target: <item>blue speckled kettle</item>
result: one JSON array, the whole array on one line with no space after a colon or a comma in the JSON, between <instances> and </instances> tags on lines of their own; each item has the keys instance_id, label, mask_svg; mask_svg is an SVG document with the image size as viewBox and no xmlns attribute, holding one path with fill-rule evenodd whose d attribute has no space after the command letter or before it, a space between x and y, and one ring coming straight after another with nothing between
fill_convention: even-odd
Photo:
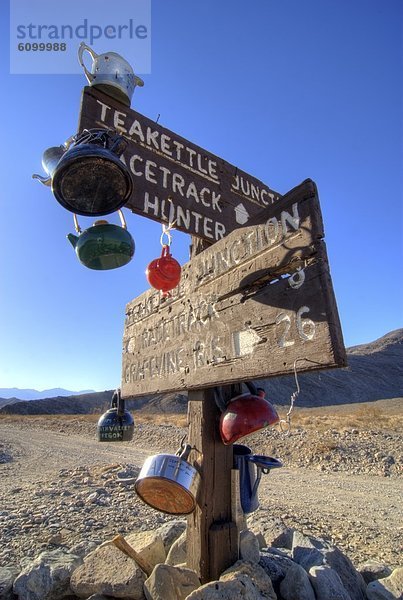
<instances>
[{"instance_id":1,"label":"blue speckled kettle","mask_svg":"<svg viewBox=\"0 0 403 600\"><path fill-rule=\"evenodd\" d=\"M242 509L245 514L253 512L259 507L258 490L262 474L268 474L272 468L277 468L282 467L282 463L277 459L272 457L252 454L251 449L247 446L240 444L234 444L233 448L234 468L239 470L239 474L240 496Z\"/></svg>"}]
</instances>

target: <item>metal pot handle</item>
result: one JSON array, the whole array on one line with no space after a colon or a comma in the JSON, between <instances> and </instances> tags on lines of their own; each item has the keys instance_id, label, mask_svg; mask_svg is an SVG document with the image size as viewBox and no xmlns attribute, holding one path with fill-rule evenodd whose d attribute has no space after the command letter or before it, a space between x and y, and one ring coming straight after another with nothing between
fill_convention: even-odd
<instances>
[{"instance_id":1,"label":"metal pot handle","mask_svg":"<svg viewBox=\"0 0 403 600\"><path fill-rule=\"evenodd\" d=\"M89 83L91 83L94 79L95 78L93 74L89 71L88 70L84 63L83 59L83 55L84 51L87 51L90 55L94 62L98 56L93 49L88 46L83 42L81 42L78 51L78 59L81 66L83 67L85 75Z\"/></svg>"}]
</instances>

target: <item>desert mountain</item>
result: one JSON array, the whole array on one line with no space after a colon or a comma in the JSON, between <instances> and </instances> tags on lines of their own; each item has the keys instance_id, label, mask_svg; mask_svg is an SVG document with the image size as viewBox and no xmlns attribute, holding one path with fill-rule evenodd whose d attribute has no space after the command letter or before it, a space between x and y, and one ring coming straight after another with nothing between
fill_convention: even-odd
<instances>
[{"instance_id":1,"label":"desert mountain","mask_svg":"<svg viewBox=\"0 0 403 600\"><path fill-rule=\"evenodd\" d=\"M0 388L0 399L10 399L14 401L19 400L35 400L60 396L66 396L77 395L92 392L95 390L87 390L73 391L60 388L54 388L41 391L33 389L22 389L13 387L15 388Z\"/></svg>"},{"instance_id":2,"label":"desert mountain","mask_svg":"<svg viewBox=\"0 0 403 600\"><path fill-rule=\"evenodd\" d=\"M403 329L398 329L387 334L374 342L352 347L347 350L348 368L307 373L298 375L300 393L297 400L298 406L311 407L373 401L383 399L403 397ZM104 412L109 406L113 390L102 392L85 393L66 397L56 397L8 404L0 409L0 414L83 414ZM153 412L174 412L186 410L186 395L179 393L152 395L125 402L129 410L141 409ZM255 382L266 390L267 398L276 405L288 405L291 395L296 389L294 376L283 376Z\"/></svg>"},{"instance_id":3,"label":"desert mountain","mask_svg":"<svg viewBox=\"0 0 403 600\"><path fill-rule=\"evenodd\" d=\"M307 373L298 375L300 394L297 401L299 406L311 407L373 401L383 399L403 397L403 329L398 329L387 334L371 343L350 347L347 351L348 368ZM266 390L268 398L275 404L288 404L291 395L296 389L294 375L269 379L260 382Z\"/></svg>"}]
</instances>

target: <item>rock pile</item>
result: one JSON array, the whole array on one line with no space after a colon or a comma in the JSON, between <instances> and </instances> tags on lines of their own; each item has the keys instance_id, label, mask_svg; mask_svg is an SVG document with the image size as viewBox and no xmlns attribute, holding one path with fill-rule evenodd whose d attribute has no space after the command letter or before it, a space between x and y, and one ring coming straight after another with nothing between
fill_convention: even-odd
<instances>
[{"instance_id":1,"label":"rock pile","mask_svg":"<svg viewBox=\"0 0 403 600\"><path fill-rule=\"evenodd\" d=\"M218 580L201 585L196 573L186 566L186 520L171 520L157 529L132 533L126 536L126 541L137 553L149 572L144 572L137 563L111 541L103 543L94 548L77 545L68 550L60 549L42 552L37 558L24 564L22 570L11 567L0 568L0 600L75 600L79 599L104 600L123 598L130 600L233 600L237 599L256 600L401 600L403 596L403 566L392 571L386 565L375 563L361 565L357 570L345 554L322 539L304 535L300 532L287 527L276 519L265 529L265 536L244 529L240 537L240 560L223 572Z\"/></svg>"}]
</instances>

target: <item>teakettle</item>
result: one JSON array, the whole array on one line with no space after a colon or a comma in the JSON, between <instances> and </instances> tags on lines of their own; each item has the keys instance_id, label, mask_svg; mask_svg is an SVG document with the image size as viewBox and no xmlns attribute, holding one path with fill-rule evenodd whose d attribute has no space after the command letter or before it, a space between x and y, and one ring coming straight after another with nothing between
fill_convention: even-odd
<instances>
[{"instance_id":1,"label":"teakettle","mask_svg":"<svg viewBox=\"0 0 403 600\"><path fill-rule=\"evenodd\" d=\"M169 296L169 291L175 288L179 283L181 276L181 267L178 261L171 255L169 245L163 245L162 250L161 257L158 258L151 261L146 270L146 277L151 286L158 290L162 291L164 297Z\"/></svg>"},{"instance_id":2,"label":"teakettle","mask_svg":"<svg viewBox=\"0 0 403 600\"><path fill-rule=\"evenodd\" d=\"M79 236L70 233L66 236L74 248L79 261L85 266L91 269L100 270L114 269L125 265L130 261L134 254L135 248L135 244L133 239L127 228L123 213L120 209L119 212L122 226L111 224L104 220L98 220L89 228L82 232L77 220L76 214L74 216L75 228Z\"/></svg>"},{"instance_id":3,"label":"teakettle","mask_svg":"<svg viewBox=\"0 0 403 600\"><path fill-rule=\"evenodd\" d=\"M129 441L133 438L134 428L134 421L132 415L124 408L124 401L121 397L120 389L116 389L113 394L110 409L100 417L97 426L98 441L105 442L120 442Z\"/></svg>"},{"instance_id":4,"label":"teakettle","mask_svg":"<svg viewBox=\"0 0 403 600\"><path fill-rule=\"evenodd\" d=\"M47 178L37 174L33 174L33 178L37 179L45 185L50 187L52 184L52 178L60 159L61 159L67 148L67 141L66 144L55 147L51 147L45 150L42 157L42 165L47 175Z\"/></svg>"},{"instance_id":5,"label":"teakettle","mask_svg":"<svg viewBox=\"0 0 403 600\"><path fill-rule=\"evenodd\" d=\"M100 216L114 212L124 205L132 193L132 179L129 169L119 158L125 149L127 142L123 137L112 130L104 129L88 129L72 137L62 146L49 148L44 152L42 162L48 177L43 177L34 173L33 177L39 180L45 185L51 185L54 196L61 205L71 212L85 216Z\"/></svg>"},{"instance_id":6,"label":"teakettle","mask_svg":"<svg viewBox=\"0 0 403 600\"><path fill-rule=\"evenodd\" d=\"M133 70L129 63L121 56L114 52L109 52L99 55L90 47L81 41L78 51L78 58L90 85L96 87L125 105L130 106L131 101L136 85L141 87L145 84L142 79L135 75ZM83 60L83 54L86 50L89 53L93 61L91 67L91 73L86 67Z\"/></svg>"},{"instance_id":7,"label":"teakettle","mask_svg":"<svg viewBox=\"0 0 403 600\"><path fill-rule=\"evenodd\" d=\"M275 424L279 421L279 417L273 405L264 398L265 394L264 390L260 388L256 389L252 382L246 382L249 393L239 395L231 399L220 417L220 432L223 443L227 445L233 443L239 439L256 431Z\"/></svg>"}]
</instances>

